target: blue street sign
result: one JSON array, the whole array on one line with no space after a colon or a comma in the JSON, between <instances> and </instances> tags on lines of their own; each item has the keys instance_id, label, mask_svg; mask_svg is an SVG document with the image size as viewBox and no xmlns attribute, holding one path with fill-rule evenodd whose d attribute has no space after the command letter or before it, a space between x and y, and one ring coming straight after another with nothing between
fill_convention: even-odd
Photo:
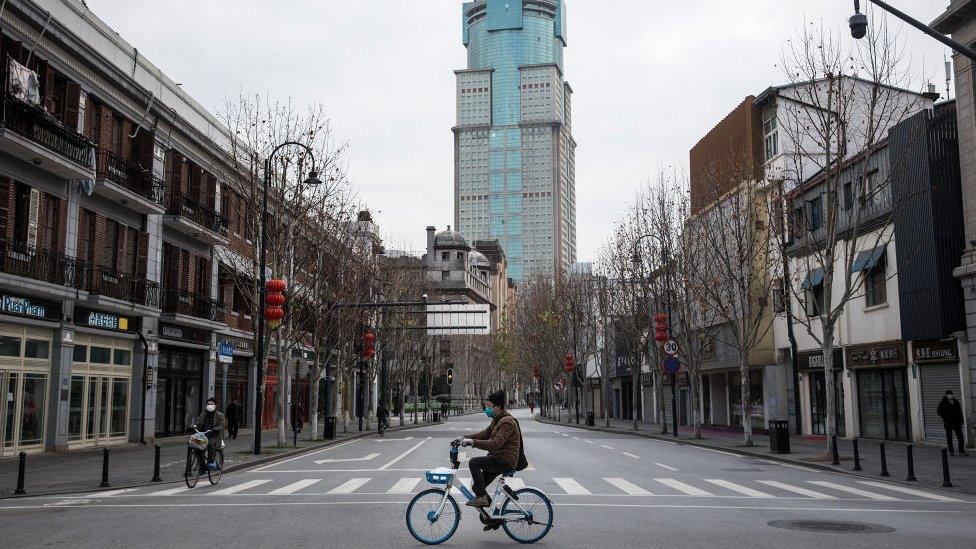
<instances>
[{"instance_id":1,"label":"blue street sign","mask_svg":"<svg viewBox=\"0 0 976 549\"><path fill-rule=\"evenodd\" d=\"M224 341L218 343L218 362L223 363L229 363L233 362L234 346L229 342L222 342Z\"/></svg>"},{"instance_id":2,"label":"blue street sign","mask_svg":"<svg viewBox=\"0 0 976 549\"><path fill-rule=\"evenodd\" d=\"M675 374L679 371L680 367L680 362L678 358L674 356L668 356L663 362L663 367L665 371L670 374Z\"/></svg>"}]
</instances>

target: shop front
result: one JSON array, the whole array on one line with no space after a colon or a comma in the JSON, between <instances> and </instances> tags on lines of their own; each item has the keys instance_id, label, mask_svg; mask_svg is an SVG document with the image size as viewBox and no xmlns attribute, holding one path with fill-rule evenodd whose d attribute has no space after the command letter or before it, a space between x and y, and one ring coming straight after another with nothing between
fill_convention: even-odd
<instances>
[{"instance_id":1,"label":"shop front","mask_svg":"<svg viewBox=\"0 0 976 549\"><path fill-rule=\"evenodd\" d=\"M245 412L239 423L240 427L248 426L253 407L249 380L253 357L251 341L246 339L230 336L218 335L218 360L220 367L216 384L217 392L220 396L221 407L226 410L228 405L235 399Z\"/></svg>"},{"instance_id":2,"label":"shop front","mask_svg":"<svg viewBox=\"0 0 976 549\"><path fill-rule=\"evenodd\" d=\"M729 401L731 405L731 427L743 427L743 421L744 413L750 416L753 432L766 430L764 399L763 371L759 369L750 369L749 374L749 402L743 407L741 378L739 372L728 372L727 386L729 391Z\"/></svg>"},{"instance_id":3,"label":"shop front","mask_svg":"<svg viewBox=\"0 0 976 549\"><path fill-rule=\"evenodd\" d=\"M134 333L138 331L138 320L105 312L76 308L74 315L77 328L74 338L68 399L68 448L76 448L125 443L128 439L130 408L130 397L133 380L133 354L135 339Z\"/></svg>"},{"instance_id":4,"label":"shop front","mask_svg":"<svg viewBox=\"0 0 976 549\"><path fill-rule=\"evenodd\" d=\"M946 437L942 419L937 414L938 405L947 390L952 390L957 399L962 399L958 344L955 338L912 342L913 374L918 376L920 388L924 439L930 442L945 443Z\"/></svg>"},{"instance_id":5,"label":"shop front","mask_svg":"<svg viewBox=\"0 0 976 549\"><path fill-rule=\"evenodd\" d=\"M862 437L892 440L910 440L910 409L907 385L907 354L904 342L894 341L871 344L850 346L845 348L846 365L848 369L856 373L858 420Z\"/></svg>"},{"instance_id":6,"label":"shop front","mask_svg":"<svg viewBox=\"0 0 976 549\"><path fill-rule=\"evenodd\" d=\"M797 353L799 374L804 378L808 404L806 412L810 421L810 434L821 435L826 435L830 434L827 428L827 394L825 366L822 352L818 350ZM842 349L834 349L832 373L834 388L835 431L838 436L846 436L843 379L842 380L844 354Z\"/></svg>"},{"instance_id":7,"label":"shop front","mask_svg":"<svg viewBox=\"0 0 976 549\"><path fill-rule=\"evenodd\" d=\"M161 323L156 392L156 403L155 428L157 438L185 434L202 410L205 388L204 369L209 350L210 333L203 330Z\"/></svg>"}]
</instances>

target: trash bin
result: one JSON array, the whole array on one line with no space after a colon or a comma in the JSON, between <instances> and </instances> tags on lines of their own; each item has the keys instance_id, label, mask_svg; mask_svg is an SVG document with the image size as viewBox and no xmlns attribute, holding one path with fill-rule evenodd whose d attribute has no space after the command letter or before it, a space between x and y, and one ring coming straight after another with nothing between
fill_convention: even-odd
<instances>
[{"instance_id":1,"label":"trash bin","mask_svg":"<svg viewBox=\"0 0 976 549\"><path fill-rule=\"evenodd\" d=\"M595 413L591 411L587 412L586 419L586 425L589 426L594 426L595 424Z\"/></svg>"},{"instance_id":2,"label":"trash bin","mask_svg":"<svg viewBox=\"0 0 976 549\"><path fill-rule=\"evenodd\" d=\"M778 454L790 454L789 429L789 424L788 420L769 420L770 449L771 453Z\"/></svg>"},{"instance_id":3,"label":"trash bin","mask_svg":"<svg viewBox=\"0 0 976 549\"><path fill-rule=\"evenodd\" d=\"M323 430L323 438L326 439L334 440L336 436L336 416L324 417Z\"/></svg>"},{"instance_id":4,"label":"trash bin","mask_svg":"<svg viewBox=\"0 0 976 549\"><path fill-rule=\"evenodd\" d=\"M435 410L436 411L432 411L432 421L436 423L437 422L439 421L439 412Z\"/></svg>"}]
</instances>

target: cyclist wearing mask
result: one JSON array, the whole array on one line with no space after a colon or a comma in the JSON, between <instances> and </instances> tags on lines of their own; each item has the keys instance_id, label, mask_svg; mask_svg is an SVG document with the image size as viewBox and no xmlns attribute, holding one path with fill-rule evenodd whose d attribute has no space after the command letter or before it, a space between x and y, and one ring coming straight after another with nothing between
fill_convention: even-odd
<instances>
[{"instance_id":1,"label":"cyclist wearing mask","mask_svg":"<svg viewBox=\"0 0 976 549\"><path fill-rule=\"evenodd\" d=\"M220 447L222 432L227 429L227 422L224 414L218 411L215 398L212 397L207 399L205 409L200 415L197 420L197 427L201 432L214 431L207 435L209 440L207 451L207 456L208 464L214 464L214 448Z\"/></svg>"},{"instance_id":2,"label":"cyclist wearing mask","mask_svg":"<svg viewBox=\"0 0 976 549\"><path fill-rule=\"evenodd\" d=\"M521 448L521 435L518 423L513 416L505 410L505 394L503 390L498 390L487 397L485 413L491 420L491 424L483 431L469 435L461 440L462 446L469 446L488 451L488 455L475 457L469 460L469 466L472 476L472 486L475 498L465 504L474 507L488 507L492 501L485 488L499 475L517 469Z\"/></svg>"}]
</instances>

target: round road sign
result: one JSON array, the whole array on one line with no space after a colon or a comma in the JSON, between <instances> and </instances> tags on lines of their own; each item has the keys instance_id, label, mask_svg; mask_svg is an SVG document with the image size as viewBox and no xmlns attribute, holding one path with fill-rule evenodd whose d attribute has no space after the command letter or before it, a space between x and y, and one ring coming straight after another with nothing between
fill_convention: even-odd
<instances>
[{"instance_id":1,"label":"round road sign","mask_svg":"<svg viewBox=\"0 0 976 549\"><path fill-rule=\"evenodd\" d=\"M561 391L563 389L563 385L562 381L557 381L553 384L553 388L557 391Z\"/></svg>"},{"instance_id":2,"label":"round road sign","mask_svg":"<svg viewBox=\"0 0 976 549\"><path fill-rule=\"evenodd\" d=\"M679 347L677 341L673 339L668 339L664 344L663 349L665 353L671 356L677 355L679 351Z\"/></svg>"},{"instance_id":3,"label":"round road sign","mask_svg":"<svg viewBox=\"0 0 976 549\"><path fill-rule=\"evenodd\" d=\"M680 367L680 362L675 356L670 356L665 358L663 362L663 367L665 371L670 374L675 374L679 371Z\"/></svg>"}]
</instances>

